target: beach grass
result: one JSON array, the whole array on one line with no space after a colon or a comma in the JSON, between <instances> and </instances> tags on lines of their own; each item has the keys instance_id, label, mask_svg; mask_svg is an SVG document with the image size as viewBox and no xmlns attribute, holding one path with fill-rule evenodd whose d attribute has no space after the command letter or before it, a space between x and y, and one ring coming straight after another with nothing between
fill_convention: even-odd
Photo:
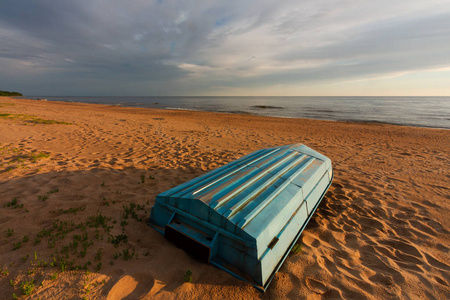
<instances>
[{"instance_id":1,"label":"beach grass","mask_svg":"<svg viewBox=\"0 0 450 300\"><path fill-rule=\"evenodd\" d=\"M72 123L61 121L40 118L33 115L21 114L20 114L0 113L0 118L7 119L16 120L20 120L27 123L38 124L58 124L69 125L73 125Z\"/></svg>"}]
</instances>

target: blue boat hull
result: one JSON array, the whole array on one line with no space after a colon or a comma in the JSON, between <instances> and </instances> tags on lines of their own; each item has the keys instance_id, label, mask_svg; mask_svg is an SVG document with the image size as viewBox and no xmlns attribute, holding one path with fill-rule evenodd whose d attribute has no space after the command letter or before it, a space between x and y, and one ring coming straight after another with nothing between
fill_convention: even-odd
<instances>
[{"instance_id":1,"label":"blue boat hull","mask_svg":"<svg viewBox=\"0 0 450 300\"><path fill-rule=\"evenodd\" d=\"M279 269L314 213L332 182L333 176L331 162L328 158L301 144L297 144L259 150L158 195L148 223L177 245L185 249L201 260L214 265L241 279L248 281L261 290L266 289Z\"/></svg>"}]
</instances>

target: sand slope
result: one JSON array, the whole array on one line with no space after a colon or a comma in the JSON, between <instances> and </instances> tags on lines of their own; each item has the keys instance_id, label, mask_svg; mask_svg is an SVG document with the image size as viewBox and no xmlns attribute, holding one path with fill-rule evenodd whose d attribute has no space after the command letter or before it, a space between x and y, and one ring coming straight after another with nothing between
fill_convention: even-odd
<instances>
[{"instance_id":1,"label":"sand slope","mask_svg":"<svg viewBox=\"0 0 450 300\"><path fill-rule=\"evenodd\" d=\"M30 297L34 299L171 299L221 298L238 299L256 298L359 299L445 299L450 293L449 216L450 210L450 131L385 125L270 118L182 111L167 111L69 103L47 102L0 97L0 299L8 299L28 292L24 283L33 281L34 287ZM222 271L194 260L145 224L157 194L258 149L297 142L304 143L332 159L336 179L299 241L303 245L301 253L289 256L265 294ZM183 277L188 267L193 272L192 283L185 283ZM62 121L70 124L58 124L42 120Z\"/></svg>"}]
</instances>

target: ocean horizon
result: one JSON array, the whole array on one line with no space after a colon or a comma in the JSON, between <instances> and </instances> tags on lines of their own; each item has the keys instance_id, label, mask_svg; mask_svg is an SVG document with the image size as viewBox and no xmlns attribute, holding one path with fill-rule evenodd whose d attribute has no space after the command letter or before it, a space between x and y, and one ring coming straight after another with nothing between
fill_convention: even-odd
<instances>
[{"instance_id":1,"label":"ocean horizon","mask_svg":"<svg viewBox=\"0 0 450 300\"><path fill-rule=\"evenodd\" d=\"M75 102L134 107L162 109L187 110L256 115L286 118L298 118L340 121L367 122L383 123L408 126L450 129L450 97L437 96L429 97L397 96L388 97L384 96L347 96L294 96L288 97L266 96L262 97L254 96L241 97L237 96L179 96L173 97L165 96L43 96L25 96L20 98L37 99L45 99L49 101Z\"/></svg>"}]
</instances>

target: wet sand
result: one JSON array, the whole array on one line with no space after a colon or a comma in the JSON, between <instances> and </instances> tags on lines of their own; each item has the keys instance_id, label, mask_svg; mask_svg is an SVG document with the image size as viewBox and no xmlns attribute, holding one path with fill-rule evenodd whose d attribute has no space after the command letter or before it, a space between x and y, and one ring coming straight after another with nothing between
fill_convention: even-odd
<instances>
[{"instance_id":1,"label":"wet sand","mask_svg":"<svg viewBox=\"0 0 450 300\"><path fill-rule=\"evenodd\" d=\"M31 299L124 299L220 298L315 299L345 298L352 299L445 299L450 293L450 220L450 131L380 124L273 118L201 112L157 110L86 104L28 100L0 96L0 299L31 293ZM289 256L264 295L249 285L214 267L197 261L145 224L157 194L258 149L301 142L332 159L335 175L333 184L299 240L303 251ZM183 282L188 267L192 272L192 283Z\"/></svg>"}]
</instances>

